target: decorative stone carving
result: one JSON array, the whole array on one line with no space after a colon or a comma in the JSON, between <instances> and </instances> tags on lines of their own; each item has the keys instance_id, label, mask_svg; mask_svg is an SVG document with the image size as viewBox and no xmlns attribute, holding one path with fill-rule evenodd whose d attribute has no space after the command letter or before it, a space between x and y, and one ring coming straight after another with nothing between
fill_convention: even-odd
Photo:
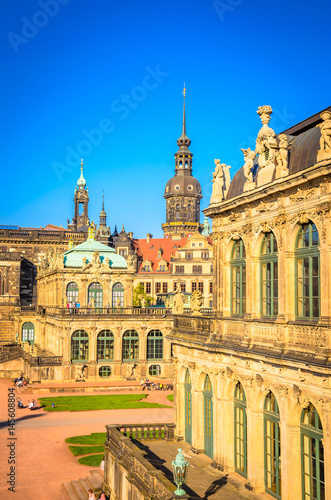
<instances>
[{"instance_id":1,"label":"decorative stone carving","mask_svg":"<svg viewBox=\"0 0 331 500\"><path fill-rule=\"evenodd\" d=\"M311 198L316 192L316 188L305 189L299 188L298 188L296 192L292 195L290 195L290 200L294 202L303 201L303 200Z\"/></svg>"},{"instance_id":2,"label":"decorative stone carving","mask_svg":"<svg viewBox=\"0 0 331 500\"><path fill-rule=\"evenodd\" d=\"M256 384L258 387L262 387L263 382L264 380L262 376L258 374L256 374Z\"/></svg>"},{"instance_id":3,"label":"decorative stone carving","mask_svg":"<svg viewBox=\"0 0 331 500\"><path fill-rule=\"evenodd\" d=\"M91 261L92 264L95 265L99 265L100 263L100 253L96 250L93 254Z\"/></svg>"},{"instance_id":4,"label":"decorative stone carving","mask_svg":"<svg viewBox=\"0 0 331 500\"><path fill-rule=\"evenodd\" d=\"M289 325L289 343L291 344L305 346L310 346L315 348L320 347L327 347L327 330L319 327L307 326L295 326Z\"/></svg>"},{"instance_id":5,"label":"decorative stone carving","mask_svg":"<svg viewBox=\"0 0 331 500\"><path fill-rule=\"evenodd\" d=\"M175 314L183 314L184 309L183 307L184 303L183 299L183 295L178 285L174 296L173 302L172 313Z\"/></svg>"},{"instance_id":6,"label":"decorative stone carving","mask_svg":"<svg viewBox=\"0 0 331 500\"><path fill-rule=\"evenodd\" d=\"M320 114L323 121L321 124L317 125L318 128L320 128L321 135L320 140L320 148L317 154L317 161L327 160L331 158L331 111L325 111Z\"/></svg>"},{"instance_id":7,"label":"decorative stone carving","mask_svg":"<svg viewBox=\"0 0 331 500\"><path fill-rule=\"evenodd\" d=\"M253 168L256 155L256 152L251 150L250 148L246 149L241 149L244 155L245 162L243 168L243 172L246 179L246 183L244 185L244 191L248 191L253 189L257 186L253 180L253 175L252 168Z\"/></svg>"},{"instance_id":8,"label":"decorative stone carving","mask_svg":"<svg viewBox=\"0 0 331 500\"><path fill-rule=\"evenodd\" d=\"M131 270L135 270L134 267L134 259L133 255L128 255L127 262L127 266L128 270L133 271Z\"/></svg>"},{"instance_id":9,"label":"decorative stone carving","mask_svg":"<svg viewBox=\"0 0 331 500\"><path fill-rule=\"evenodd\" d=\"M202 315L201 310L203 302L203 297L202 293L198 290L194 290L196 291L192 292L190 303L190 306L192 313L193 316Z\"/></svg>"},{"instance_id":10,"label":"decorative stone carving","mask_svg":"<svg viewBox=\"0 0 331 500\"><path fill-rule=\"evenodd\" d=\"M276 150L276 158L277 162L276 173L276 179L286 176L289 174L288 163L288 139L286 135L287 134L280 134L278 137L278 142L279 140L278 146L280 148Z\"/></svg>"},{"instance_id":11,"label":"decorative stone carving","mask_svg":"<svg viewBox=\"0 0 331 500\"><path fill-rule=\"evenodd\" d=\"M225 164L221 164L219 158L214 160L216 166L213 175L212 184L213 182L212 197L211 195L210 205L217 203L225 199L230 186L231 179L230 178L230 173L229 171L231 167Z\"/></svg>"}]
</instances>

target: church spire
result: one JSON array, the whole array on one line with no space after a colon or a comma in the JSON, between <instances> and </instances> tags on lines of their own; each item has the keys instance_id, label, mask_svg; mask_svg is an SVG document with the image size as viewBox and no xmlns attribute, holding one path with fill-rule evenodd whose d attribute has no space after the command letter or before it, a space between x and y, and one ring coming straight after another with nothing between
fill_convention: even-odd
<instances>
[{"instance_id":1,"label":"church spire","mask_svg":"<svg viewBox=\"0 0 331 500\"><path fill-rule=\"evenodd\" d=\"M104 207L104 193L103 191L102 211L101 209L100 216L100 226L106 226L106 220L107 216Z\"/></svg>"},{"instance_id":2,"label":"church spire","mask_svg":"<svg viewBox=\"0 0 331 500\"><path fill-rule=\"evenodd\" d=\"M183 118L182 129L182 133L180 137L177 141L177 143L179 147L179 152L186 151L187 153L189 147L191 143L191 141L186 134L186 122L185 101L186 93L185 82L182 95L183 93Z\"/></svg>"}]
</instances>

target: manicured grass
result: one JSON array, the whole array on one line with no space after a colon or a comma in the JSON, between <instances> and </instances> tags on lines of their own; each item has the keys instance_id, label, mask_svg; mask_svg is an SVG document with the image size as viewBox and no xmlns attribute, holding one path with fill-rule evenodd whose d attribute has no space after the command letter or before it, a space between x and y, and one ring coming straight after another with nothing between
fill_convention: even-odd
<instances>
[{"instance_id":1,"label":"manicured grass","mask_svg":"<svg viewBox=\"0 0 331 500\"><path fill-rule=\"evenodd\" d=\"M63 411L87 411L109 409L125 409L148 408L168 408L169 406L156 403L150 403L143 401L149 394L127 394L125 395L95 395L73 396L68 396L46 397L38 399L41 405L44 406L44 411L52 412ZM53 402L56 408L50 407Z\"/></svg>"},{"instance_id":2,"label":"manicured grass","mask_svg":"<svg viewBox=\"0 0 331 500\"><path fill-rule=\"evenodd\" d=\"M72 436L74 437L66 438L65 441L66 443L84 445L95 445L102 444L105 442L106 438L106 433L93 433L89 435Z\"/></svg>"},{"instance_id":3,"label":"manicured grass","mask_svg":"<svg viewBox=\"0 0 331 500\"><path fill-rule=\"evenodd\" d=\"M104 448L103 445L98 445L96 446L69 446L69 448L71 452L74 456L99 453L104 452Z\"/></svg>"},{"instance_id":4,"label":"manicured grass","mask_svg":"<svg viewBox=\"0 0 331 500\"><path fill-rule=\"evenodd\" d=\"M174 395L173 394L169 394L167 397L168 400L172 402L174 401Z\"/></svg>"},{"instance_id":5,"label":"manicured grass","mask_svg":"<svg viewBox=\"0 0 331 500\"><path fill-rule=\"evenodd\" d=\"M85 465L96 467L100 466L100 464L104 455L105 454L98 454L96 455L91 455L83 457L78 460L79 463Z\"/></svg>"}]
</instances>

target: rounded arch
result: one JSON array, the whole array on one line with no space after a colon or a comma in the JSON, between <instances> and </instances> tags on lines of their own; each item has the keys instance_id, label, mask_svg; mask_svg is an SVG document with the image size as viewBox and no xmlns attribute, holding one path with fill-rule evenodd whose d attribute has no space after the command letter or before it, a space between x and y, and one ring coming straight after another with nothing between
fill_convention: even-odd
<instances>
[{"instance_id":1,"label":"rounded arch","mask_svg":"<svg viewBox=\"0 0 331 500\"><path fill-rule=\"evenodd\" d=\"M213 458L213 389L211 380L208 374L206 374L204 379L203 392L203 406L204 414L203 412L204 422L204 449L205 453L209 458Z\"/></svg>"},{"instance_id":2,"label":"rounded arch","mask_svg":"<svg viewBox=\"0 0 331 500\"><path fill-rule=\"evenodd\" d=\"M236 472L247 478L247 429L246 396L245 391L240 381L238 381L234 389L234 464Z\"/></svg>"},{"instance_id":3,"label":"rounded arch","mask_svg":"<svg viewBox=\"0 0 331 500\"><path fill-rule=\"evenodd\" d=\"M264 419L264 466L265 488L268 493L277 498L281 498L281 443L280 420L280 414L277 400L273 392L269 391L264 400L263 421Z\"/></svg>"},{"instance_id":4,"label":"rounded arch","mask_svg":"<svg viewBox=\"0 0 331 500\"><path fill-rule=\"evenodd\" d=\"M72 281L68 283L66 287L66 292L67 302L78 302L79 292L78 284L76 282Z\"/></svg>"},{"instance_id":5,"label":"rounded arch","mask_svg":"<svg viewBox=\"0 0 331 500\"><path fill-rule=\"evenodd\" d=\"M29 342L30 345L33 345L35 340L35 328L33 323L31 322L26 322L22 325L22 329L21 336L22 342Z\"/></svg>"},{"instance_id":6,"label":"rounded arch","mask_svg":"<svg viewBox=\"0 0 331 500\"><path fill-rule=\"evenodd\" d=\"M112 331L108 329L103 329L98 333L97 338L97 361L114 360L114 335Z\"/></svg>"},{"instance_id":7,"label":"rounded arch","mask_svg":"<svg viewBox=\"0 0 331 500\"><path fill-rule=\"evenodd\" d=\"M185 373L184 383L187 385L191 386L192 385L192 381L190 372L188 368L186 368Z\"/></svg>"},{"instance_id":8,"label":"rounded arch","mask_svg":"<svg viewBox=\"0 0 331 500\"><path fill-rule=\"evenodd\" d=\"M124 307L124 285L120 282L118 282L113 285L112 290L112 307Z\"/></svg>"},{"instance_id":9,"label":"rounded arch","mask_svg":"<svg viewBox=\"0 0 331 500\"><path fill-rule=\"evenodd\" d=\"M83 329L79 329L74 331L71 335L71 358L72 362L77 362L88 361L89 355L89 337L87 332Z\"/></svg>"},{"instance_id":10,"label":"rounded arch","mask_svg":"<svg viewBox=\"0 0 331 500\"><path fill-rule=\"evenodd\" d=\"M272 231L264 233L260 245L260 252L259 256L260 264L260 310L262 317L272 318L278 315L278 249L277 240L273 232Z\"/></svg>"},{"instance_id":11,"label":"rounded arch","mask_svg":"<svg viewBox=\"0 0 331 500\"><path fill-rule=\"evenodd\" d=\"M185 372L184 387L184 401L185 409L184 407L185 413L185 440L187 443L192 445L192 383L189 369L187 367Z\"/></svg>"},{"instance_id":12,"label":"rounded arch","mask_svg":"<svg viewBox=\"0 0 331 500\"><path fill-rule=\"evenodd\" d=\"M88 290L88 303L89 307L96 308L102 308L103 306L103 289L102 285L98 282L93 282L89 285Z\"/></svg>"}]
</instances>

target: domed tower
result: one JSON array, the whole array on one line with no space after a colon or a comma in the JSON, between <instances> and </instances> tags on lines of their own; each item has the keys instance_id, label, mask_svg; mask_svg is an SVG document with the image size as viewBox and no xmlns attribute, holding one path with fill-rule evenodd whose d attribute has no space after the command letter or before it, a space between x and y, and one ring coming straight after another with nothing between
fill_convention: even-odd
<instances>
[{"instance_id":1,"label":"domed tower","mask_svg":"<svg viewBox=\"0 0 331 500\"><path fill-rule=\"evenodd\" d=\"M99 216L100 220L99 226L96 230L96 239L100 241L105 244L109 244L109 240L111 235L110 228L106 226L107 215L105 210L104 207L104 195L103 193L102 209Z\"/></svg>"},{"instance_id":2,"label":"domed tower","mask_svg":"<svg viewBox=\"0 0 331 500\"><path fill-rule=\"evenodd\" d=\"M79 178L77 182L77 186L79 186L75 188L74 205L74 216L70 225L68 219L68 229L71 230L83 232L87 232L89 224L88 210L88 206L89 198L88 188L86 188L86 181L83 175L83 160L81 160L81 173Z\"/></svg>"},{"instance_id":3,"label":"domed tower","mask_svg":"<svg viewBox=\"0 0 331 500\"><path fill-rule=\"evenodd\" d=\"M200 220L200 201L202 197L200 183L192 175L192 161L193 155L188 148L192 141L187 137L186 132L185 99L186 91L185 87L183 93L184 98L183 109L183 118L182 133L177 142L179 149L175 155L175 176L168 181L165 188L164 198L166 199L166 223L161 225L165 236L172 237L175 233L183 237L189 233L201 231Z\"/></svg>"}]
</instances>

